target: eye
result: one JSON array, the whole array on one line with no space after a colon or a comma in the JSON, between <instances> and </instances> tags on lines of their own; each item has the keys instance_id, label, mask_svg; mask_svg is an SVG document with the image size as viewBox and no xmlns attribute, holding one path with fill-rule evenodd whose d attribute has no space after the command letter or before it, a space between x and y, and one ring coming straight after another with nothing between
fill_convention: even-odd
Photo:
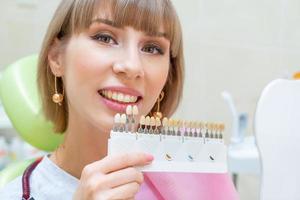
<instances>
[{"instance_id":1,"label":"eye","mask_svg":"<svg viewBox=\"0 0 300 200\"><path fill-rule=\"evenodd\" d=\"M149 44L151 45L147 45L141 49L144 50L142 51L152 54L158 54L163 55L164 53L162 49L163 48L161 48L158 46L154 44Z\"/></svg>"},{"instance_id":2,"label":"eye","mask_svg":"<svg viewBox=\"0 0 300 200\"><path fill-rule=\"evenodd\" d=\"M97 34L91 37L93 38L93 39L103 43L110 44L117 44L117 43L113 37L111 35L107 34L99 33L101 34Z\"/></svg>"}]
</instances>

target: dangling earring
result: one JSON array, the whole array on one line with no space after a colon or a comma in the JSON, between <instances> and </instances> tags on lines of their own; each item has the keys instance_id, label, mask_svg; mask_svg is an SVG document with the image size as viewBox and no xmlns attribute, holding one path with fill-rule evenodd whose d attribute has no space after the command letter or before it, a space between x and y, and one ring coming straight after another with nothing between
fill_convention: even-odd
<instances>
[{"instance_id":1,"label":"dangling earring","mask_svg":"<svg viewBox=\"0 0 300 200\"><path fill-rule=\"evenodd\" d=\"M160 103L163 99L164 97L164 93L163 90L160 94L158 99L157 100L157 111L153 113L153 115L156 119L157 118L161 119L162 117L162 113L160 111Z\"/></svg>"},{"instance_id":2,"label":"dangling earring","mask_svg":"<svg viewBox=\"0 0 300 200\"><path fill-rule=\"evenodd\" d=\"M62 104L62 102L64 98L64 89L62 86L63 90L62 94L60 93L58 93L57 88L57 78L55 75L55 93L52 97L52 101L55 103L57 103L60 107Z\"/></svg>"}]
</instances>

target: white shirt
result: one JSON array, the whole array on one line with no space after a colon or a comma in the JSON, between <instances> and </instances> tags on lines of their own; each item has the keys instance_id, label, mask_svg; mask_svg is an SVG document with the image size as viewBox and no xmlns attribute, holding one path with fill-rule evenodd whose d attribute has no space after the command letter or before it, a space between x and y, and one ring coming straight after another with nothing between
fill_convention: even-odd
<instances>
[{"instance_id":1,"label":"white shirt","mask_svg":"<svg viewBox=\"0 0 300 200\"><path fill-rule=\"evenodd\" d=\"M44 156L42 160L33 171L30 177L30 186L31 196L36 200L51 200L56 199L67 200L71 200L79 182L79 180L61 169L48 158L48 156ZM22 176L20 176L9 183L0 190L0 200L22 200Z\"/></svg>"}]
</instances>

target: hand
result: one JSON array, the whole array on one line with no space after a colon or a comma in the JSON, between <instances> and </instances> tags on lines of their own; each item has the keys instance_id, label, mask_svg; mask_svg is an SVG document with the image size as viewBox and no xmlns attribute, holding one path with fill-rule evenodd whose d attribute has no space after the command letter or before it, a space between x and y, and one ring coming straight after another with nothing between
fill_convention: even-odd
<instances>
[{"instance_id":1,"label":"hand","mask_svg":"<svg viewBox=\"0 0 300 200\"><path fill-rule=\"evenodd\" d=\"M82 172L80 180L79 185L74 195L73 200L108 200L133 199L138 192L141 185L144 179L142 173L134 167L137 166L143 166L151 163L153 159L153 156L143 153L125 153L127 154L122 154L110 156L107 156L101 160L95 162L85 166Z\"/></svg>"}]
</instances>

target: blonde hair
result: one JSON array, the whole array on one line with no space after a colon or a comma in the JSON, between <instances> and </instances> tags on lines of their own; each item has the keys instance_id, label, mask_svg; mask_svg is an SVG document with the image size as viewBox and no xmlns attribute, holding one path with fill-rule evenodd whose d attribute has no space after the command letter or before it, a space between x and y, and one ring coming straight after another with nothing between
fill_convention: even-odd
<instances>
[{"instance_id":1,"label":"blonde hair","mask_svg":"<svg viewBox=\"0 0 300 200\"><path fill-rule=\"evenodd\" d=\"M161 104L161 111L164 116L171 116L175 111L178 106L182 96L184 77L184 67L183 50L181 26L175 10L170 0L79 0L62 0L55 13L50 23L45 37L43 43L39 57L38 64L38 88L41 96L42 106L46 119L50 120L54 125L54 132L62 133L67 129L68 116L67 97L65 97L63 104L59 106L52 101L52 96L55 92L54 83L54 76L50 69L48 59L48 55L54 43L55 39L59 39L64 45L73 34L77 34L88 28L99 9L107 8L116 26L122 27L127 26L131 26L136 29L151 35L157 34L162 24L167 37L170 41L170 68L167 81L163 89L165 94ZM58 78L57 87L59 91L63 91L63 82ZM154 105L151 112L156 111L156 105Z\"/></svg>"}]
</instances>

